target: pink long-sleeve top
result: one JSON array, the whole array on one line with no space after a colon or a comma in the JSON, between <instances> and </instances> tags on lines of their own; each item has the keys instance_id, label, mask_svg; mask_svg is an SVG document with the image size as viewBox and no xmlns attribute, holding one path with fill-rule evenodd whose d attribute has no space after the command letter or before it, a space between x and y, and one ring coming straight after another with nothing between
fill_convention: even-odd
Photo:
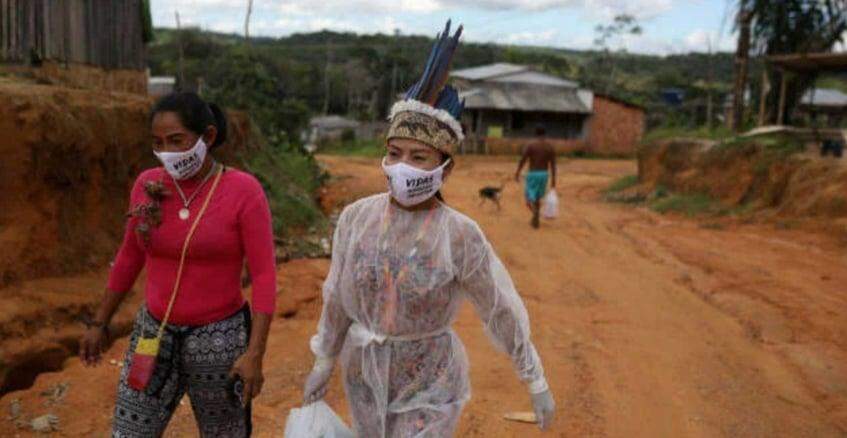
<instances>
[{"instance_id":1,"label":"pink long-sleeve top","mask_svg":"<svg viewBox=\"0 0 847 438\"><path fill-rule=\"evenodd\" d=\"M252 308L254 312L272 314L275 308L276 290L275 258L270 209L261 185L252 175L227 167L191 242L180 287L169 322L173 324L193 326L204 325L221 320L235 313L244 305L245 299L241 291L241 275L245 258L252 280ZM172 180L161 167L145 171L137 178L131 193L130 208L151 202L143 187L146 181L161 181L170 194L161 202L162 224L151 229L149 242L145 242L134 230L141 219L133 217L128 220L124 239L110 273L108 289L116 293L124 293L130 290L142 268L147 270L145 294L148 311L159 320L163 318L172 292L184 240L213 183L211 179L203 186L190 205L190 218L182 221L177 215L183 205ZM181 182L180 186L189 198L201 182Z\"/></svg>"}]
</instances>

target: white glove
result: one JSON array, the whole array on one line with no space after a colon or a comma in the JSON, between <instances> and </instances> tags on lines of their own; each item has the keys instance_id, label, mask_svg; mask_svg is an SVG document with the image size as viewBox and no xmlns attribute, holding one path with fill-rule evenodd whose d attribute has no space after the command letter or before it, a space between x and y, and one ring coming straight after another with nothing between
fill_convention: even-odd
<instances>
[{"instance_id":1,"label":"white glove","mask_svg":"<svg viewBox=\"0 0 847 438\"><path fill-rule=\"evenodd\" d=\"M306 380L304 387L304 405L308 405L322 399L326 394L328 387L328 383L332 374L334 366L334 359L330 359L318 358L315 363L312 370Z\"/></svg>"},{"instance_id":2,"label":"white glove","mask_svg":"<svg viewBox=\"0 0 847 438\"><path fill-rule=\"evenodd\" d=\"M533 407L540 429L545 430L552 424L555 411L555 402L549 389L543 392L535 394L531 394L531 396Z\"/></svg>"}]
</instances>

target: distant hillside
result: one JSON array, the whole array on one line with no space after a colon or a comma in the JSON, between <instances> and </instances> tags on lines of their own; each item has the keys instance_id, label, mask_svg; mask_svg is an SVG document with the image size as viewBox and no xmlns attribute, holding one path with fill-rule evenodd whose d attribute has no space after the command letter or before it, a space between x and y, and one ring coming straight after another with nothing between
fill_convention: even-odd
<instances>
[{"instance_id":1,"label":"distant hillside","mask_svg":"<svg viewBox=\"0 0 847 438\"><path fill-rule=\"evenodd\" d=\"M249 50L241 36L212 33L189 29L182 32L185 61L185 80L187 88L194 88L200 76L207 92L225 98L233 105L249 108L257 105L246 95L264 94L256 99L270 99L269 105L285 104L295 109L301 106L313 113L324 112L347 114L364 119L383 117L396 94L406 89L417 77L432 42L430 38L417 36L360 35L327 31L276 38L251 38ZM508 62L533 65L544 71L578 81L586 87L652 108L661 108L660 89L675 88L684 90L689 101L703 100L707 89L714 89L714 102L720 103L732 84L733 55L727 53L660 56L616 54L609 59L603 52L471 43L464 43L456 56L455 69L497 62ZM178 75L178 32L171 29L156 29L156 39L149 48L150 68L154 75ZM279 128L293 133L294 125Z\"/></svg>"}]
</instances>

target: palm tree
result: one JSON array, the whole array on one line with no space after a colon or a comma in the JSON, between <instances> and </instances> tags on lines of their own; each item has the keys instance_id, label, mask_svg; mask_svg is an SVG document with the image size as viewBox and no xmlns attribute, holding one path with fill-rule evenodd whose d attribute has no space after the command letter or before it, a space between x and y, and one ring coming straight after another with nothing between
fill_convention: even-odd
<instances>
[{"instance_id":1,"label":"palm tree","mask_svg":"<svg viewBox=\"0 0 847 438\"><path fill-rule=\"evenodd\" d=\"M749 13L752 18L751 27L751 48L759 55L770 56L774 55L798 53L831 52L837 43L842 42L847 31L847 7L844 0L733 0L739 17ZM792 108L796 105L803 91L814 82L814 77L790 78L787 90L784 120L788 123ZM769 120L774 120L779 110L778 99L772 92L768 100ZM773 70L770 74L770 83L781 84L783 72Z\"/></svg>"}]
</instances>

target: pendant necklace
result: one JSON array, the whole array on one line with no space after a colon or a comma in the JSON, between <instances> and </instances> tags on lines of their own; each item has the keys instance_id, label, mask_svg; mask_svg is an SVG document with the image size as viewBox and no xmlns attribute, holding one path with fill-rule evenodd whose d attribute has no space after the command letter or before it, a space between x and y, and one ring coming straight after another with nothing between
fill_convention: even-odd
<instances>
[{"instance_id":1,"label":"pendant necklace","mask_svg":"<svg viewBox=\"0 0 847 438\"><path fill-rule=\"evenodd\" d=\"M181 198L184 206L179 210L178 215L179 218L184 221L188 220L190 216L190 212L189 208L190 204L201 191L203 187L214 173L218 163L213 162L213 164L209 172L198 186L189 197L186 197L177 180L172 177L177 191Z\"/></svg>"}]
</instances>

